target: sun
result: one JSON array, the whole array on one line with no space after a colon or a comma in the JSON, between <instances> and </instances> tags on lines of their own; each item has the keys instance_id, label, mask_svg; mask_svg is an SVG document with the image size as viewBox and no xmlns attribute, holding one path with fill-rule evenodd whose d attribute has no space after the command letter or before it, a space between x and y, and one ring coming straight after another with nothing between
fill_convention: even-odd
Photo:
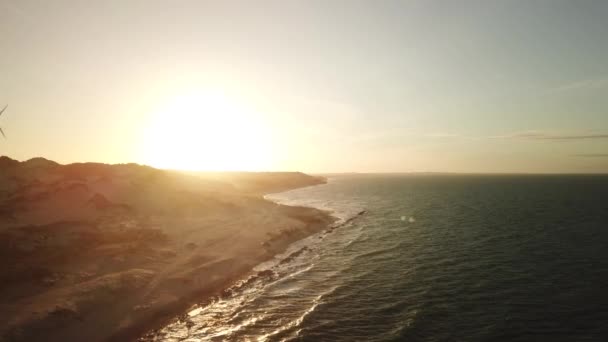
<instances>
[{"instance_id":1,"label":"sun","mask_svg":"<svg viewBox=\"0 0 608 342\"><path fill-rule=\"evenodd\" d=\"M168 169L218 171L259 171L271 169L272 153L268 130L260 115L240 102L220 92L205 90L187 92L169 99L150 115L144 129L142 151L144 162L155 167Z\"/></svg>"}]
</instances>

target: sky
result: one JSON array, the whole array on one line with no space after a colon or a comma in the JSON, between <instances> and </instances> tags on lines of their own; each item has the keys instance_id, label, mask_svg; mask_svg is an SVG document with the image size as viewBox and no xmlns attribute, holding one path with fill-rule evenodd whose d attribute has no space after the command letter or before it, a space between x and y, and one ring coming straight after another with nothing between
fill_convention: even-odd
<instances>
[{"instance_id":1,"label":"sky","mask_svg":"<svg viewBox=\"0 0 608 342\"><path fill-rule=\"evenodd\" d=\"M0 105L9 104L0 121L7 138L0 141L0 154L21 160L40 156L63 163L90 161L110 163L134 162L166 168L217 170L296 170L308 172L475 172L608 173L608 2L599 0L491 1L359 1L353 0L303 1L128 1L0 0Z\"/></svg>"}]
</instances>

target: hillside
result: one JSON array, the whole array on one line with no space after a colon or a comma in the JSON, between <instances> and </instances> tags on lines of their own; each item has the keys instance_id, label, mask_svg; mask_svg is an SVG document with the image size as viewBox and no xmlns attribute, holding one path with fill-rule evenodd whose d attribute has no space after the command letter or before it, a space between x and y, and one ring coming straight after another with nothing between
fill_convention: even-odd
<instances>
[{"instance_id":1,"label":"hillside","mask_svg":"<svg viewBox=\"0 0 608 342\"><path fill-rule=\"evenodd\" d=\"M54 341L77 340L99 341L118 336L133 336L187 307L192 301L214 293L247 273L255 265L281 251L290 243L325 227L333 220L328 214L315 209L281 206L263 199L260 194L322 183L322 179L298 173L271 173L189 174L161 170L134 164L112 165L89 163L63 165L41 158L20 162L0 156L0 256L4 270L0 275L0 321L5 322L0 328L0 337L13 341Z\"/></svg>"}]
</instances>

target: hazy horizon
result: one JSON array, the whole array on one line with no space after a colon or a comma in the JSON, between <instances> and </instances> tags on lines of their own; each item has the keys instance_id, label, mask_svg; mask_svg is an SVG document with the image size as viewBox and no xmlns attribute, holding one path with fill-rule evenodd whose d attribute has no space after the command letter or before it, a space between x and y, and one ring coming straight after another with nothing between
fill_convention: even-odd
<instances>
[{"instance_id":1,"label":"hazy horizon","mask_svg":"<svg viewBox=\"0 0 608 342\"><path fill-rule=\"evenodd\" d=\"M599 1L463 1L446 3L438 1L268 1L260 2L162 1L49 2L0 0L0 43L4 50L0 57L0 108L9 105L0 122L8 138L0 140L0 154L19 160L42 157L65 164L74 162L137 163L162 168L191 170L296 171L319 174L352 172L369 173L434 172L447 173L608 173L608 63L608 3Z\"/></svg>"}]
</instances>

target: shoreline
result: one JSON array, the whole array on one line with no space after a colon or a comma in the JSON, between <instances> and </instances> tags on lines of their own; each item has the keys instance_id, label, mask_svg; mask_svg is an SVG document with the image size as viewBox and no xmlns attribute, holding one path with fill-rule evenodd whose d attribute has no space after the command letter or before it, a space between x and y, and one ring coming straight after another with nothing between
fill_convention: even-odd
<instances>
[{"instance_id":1,"label":"shoreline","mask_svg":"<svg viewBox=\"0 0 608 342\"><path fill-rule=\"evenodd\" d=\"M279 252L275 255L257 265L251 270L214 293L207 293L203 300L198 302L194 302L179 314L166 321L159 327L150 329L144 334L139 336L137 340L142 342L157 341L163 340L162 330L175 324L188 325L190 319L214 304L218 301L222 301L247 290L250 285L261 280L262 282L273 279L277 274L277 268L286 263L290 262L304 252L310 250L310 244L298 245L303 241L318 236L320 237L332 232L337 229L347 225L360 218L367 213L367 210L361 210L345 219L341 219L334 216L334 221L321 229L288 244L284 250ZM277 260L270 265L264 265L273 259ZM309 243L316 243L315 239ZM312 207L306 207L313 209L319 209Z\"/></svg>"},{"instance_id":2,"label":"shoreline","mask_svg":"<svg viewBox=\"0 0 608 342\"><path fill-rule=\"evenodd\" d=\"M284 246L280 249L277 249L275 253L260 261L255 265L249 269L242 272L233 274L232 277L216 287L209 289L203 289L198 293L194 293L187 297L181 298L180 302L171 307L166 307L164 312L159 314L159 317L152 317L137 324L130 328L109 337L108 341L154 341L155 335L163 328L174 322L181 320L191 311L200 307L204 307L221 297L224 293L240 283L245 282L249 279L258 276L260 272L256 272L255 268L264 263L269 261L288 250L290 246L311 236L324 231L330 231L351 221L356 217L350 218L336 225L334 224L339 221L338 217L331 215L328 211L312 207L306 207L286 205L275 202L265 198L264 195L264 200L274 203L279 206L294 208L303 208L315 210L325 214L330 220L330 222L317 226L306 234L295 239L288 239L280 242ZM294 190L300 188L294 188L285 191L277 192L278 193ZM324 185L318 184L316 185L308 185L304 187Z\"/></svg>"}]
</instances>

